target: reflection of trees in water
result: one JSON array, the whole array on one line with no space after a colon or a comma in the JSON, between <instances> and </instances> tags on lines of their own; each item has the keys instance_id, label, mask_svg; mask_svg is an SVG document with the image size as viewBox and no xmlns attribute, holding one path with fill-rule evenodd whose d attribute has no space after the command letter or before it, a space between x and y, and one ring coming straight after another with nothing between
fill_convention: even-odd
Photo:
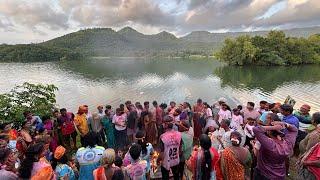
<instances>
[{"instance_id":1,"label":"reflection of trees in water","mask_svg":"<svg viewBox=\"0 0 320 180\"><path fill-rule=\"evenodd\" d=\"M230 66L225 66L218 68L213 73L218 76L221 80L221 86L229 86L237 88L247 88L254 89L259 88L267 92L272 92L278 87L286 83L291 83L295 81L302 82L312 82L320 81L320 66L314 65L303 65L299 66L283 67L264 66L250 66L246 67Z\"/></svg>"},{"instance_id":2,"label":"reflection of trees in water","mask_svg":"<svg viewBox=\"0 0 320 180\"><path fill-rule=\"evenodd\" d=\"M159 76L164 77L170 76L177 72L183 73L192 78L201 78L206 77L212 73L214 68L218 67L222 65L220 62L212 60L203 60L181 59L159 59L155 60L143 59L93 59L95 60L79 61L68 61L60 62L59 65L60 68L80 74L87 78L93 79L108 78L113 79L124 78L129 79L145 74L155 74Z\"/></svg>"}]
</instances>

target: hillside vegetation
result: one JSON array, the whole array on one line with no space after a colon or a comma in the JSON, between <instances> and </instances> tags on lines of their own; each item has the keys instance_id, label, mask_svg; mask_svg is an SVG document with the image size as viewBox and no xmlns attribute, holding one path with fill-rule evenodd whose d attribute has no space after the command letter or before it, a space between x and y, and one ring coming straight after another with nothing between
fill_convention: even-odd
<instances>
[{"instance_id":1,"label":"hillside vegetation","mask_svg":"<svg viewBox=\"0 0 320 180\"><path fill-rule=\"evenodd\" d=\"M288 65L311 64L320 64L320 34L312 35L307 38L287 37L284 32L280 31L270 31L266 37L258 36L251 37L246 35L237 37L236 39L226 39L222 48L220 51L216 53L216 57L221 60L231 65L276 65Z\"/></svg>"},{"instance_id":2,"label":"hillside vegetation","mask_svg":"<svg viewBox=\"0 0 320 180\"><path fill-rule=\"evenodd\" d=\"M189 57L193 55L210 56L222 46L222 42L228 37L235 37L243 35L245 33L212 33L205 31L199 31L193 32L183 37L179 38L165 31L152 35L145 35L129 27L125 27L117 32L110 28L95 28L82 30L72 33L41 43L35 44L13 45L0 45L0 61L19 62L42 61L55 61L63 59L72 60L76 60L92 56L123 57ZM305 37L320 31L320 27L314 27L312 28L307 28L288 30L284 31L292 36L301 37ZM260 34L265 35L265 31L246 33L252 35Z\"/></svg>"}]
</instances>

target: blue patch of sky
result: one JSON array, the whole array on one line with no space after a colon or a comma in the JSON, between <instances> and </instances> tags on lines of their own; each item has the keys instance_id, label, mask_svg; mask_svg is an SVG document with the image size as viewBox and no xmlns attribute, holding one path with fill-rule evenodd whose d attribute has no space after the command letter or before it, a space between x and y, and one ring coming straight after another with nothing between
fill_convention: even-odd
<instances>
[{"instance_id":1,"label":"blue patch of sky","mask_svg":"<svg viewBox=\"0 0 320 180\"><path fill-rule=\"evenodd\" d=\"M271 16L284 9L284 7L285 9L287 5L287 1L281 1L277 3L276 3L269 8L264 14L255 18L255 20L258 20L270 18Z\"/></svg>"},{"instance_id":2,"label":"blue patch of sky","mask_svg":"<svg viewBox=\"0 0 320 180\"><path fill-rule=\"evenodd\" d=\"M161 10L166 13L168 13L174 15L179 15L185 13L188 9L188 5L186 1L182 0L154 0L154 3L158 5Z\"/></svg>"}]
</instances>

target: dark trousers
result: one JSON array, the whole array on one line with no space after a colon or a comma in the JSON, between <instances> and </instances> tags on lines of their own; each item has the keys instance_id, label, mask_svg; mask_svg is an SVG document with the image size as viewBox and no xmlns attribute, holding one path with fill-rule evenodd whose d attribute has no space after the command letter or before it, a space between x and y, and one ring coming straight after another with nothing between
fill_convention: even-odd
<instances>
[{"instance_id":1,"label":"dark trousers","mask_svg":"<svg viewBox=\"0 0 320 180\"><path fill-rule=\"evenodd\" d=\"M184 174L184 172L185 162L183 161L184 162L180 162L179 167L179 177L182 178Z\"/></svg>"},{"instance_id":2,"label":"dark trousers","mask_svg":"<svg viewBox=\"0 0 320 180\"><path fill-rule=\"evenodd\" d=\"M73 145L76 145L76 141L77 133L75 130L73 133L67 135L63 135L64 145L67 149L71 149L70 142L70 141L72 137L72 141ZM74 148L76 148L75 146Z\"/></svg>"},{"instance_id":3,"label":"dark trousers","mask_svg":"<svg viewBox=\"0 0 320 180\"><path fill-rule=\"evenodd\" d=\"M174 180L180 180L181 178L179 176L179 165L178 165L171 167L171 169L173 174ZM169 180L170 176L169 178L170 174L170 171L161 166L162 179L165 180Z\"/></svg>"},{"instance_id":4,"label":"dark trousers","mask_svg":"<svg viewBox=\"0 0 320 180\"><path fill-rule=\"evenodd\" d=\"M254 173L254 175L253 180L270 180L268 178L261 174L259 169L255 168Z\"/></svg>"}]
</instances>

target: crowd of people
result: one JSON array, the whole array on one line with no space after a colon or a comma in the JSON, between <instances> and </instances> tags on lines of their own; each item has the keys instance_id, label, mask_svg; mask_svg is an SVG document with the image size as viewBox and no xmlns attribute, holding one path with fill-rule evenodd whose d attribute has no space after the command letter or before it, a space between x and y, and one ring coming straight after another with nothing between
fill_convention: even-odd
<instances>
[{"instance_id":1,"label":"crowd of people","mask_svg":"<svg viewBox=\"0 0 320 180\"><path fill-rule=\"evenodd\" d=\"M51 116L40 117L33 114L31 110L24 113L25 119L19 128L13 128L11 121L0 124L0 180L28 179L37 180L51 180L55 179L72 180L91 180L130 179L135 180L158 179L171 179L178 180L182 179L207 180L221 179L230 180L252 179L257 180L281 180L290 175L289 167L291 158L297 159L296 168L297 175L293 179L307 179L313 180L320 179L320 112L310 113L310 106L305 104L295 111L292 105L260 101L258 107L252 102L248 102L245 106L239 105L232 110L225 99L221 98L211 106L200 99L192 106L187 102L179 104L172 102L168 105L163 103L158 105L157 101L140 103L127 101L114 109L109 105L104 106L100 105L94 110L90 111L87 105L81 105L76 113L69 112L65 108L54 110Z\"/></svg>"}]
</instances>

